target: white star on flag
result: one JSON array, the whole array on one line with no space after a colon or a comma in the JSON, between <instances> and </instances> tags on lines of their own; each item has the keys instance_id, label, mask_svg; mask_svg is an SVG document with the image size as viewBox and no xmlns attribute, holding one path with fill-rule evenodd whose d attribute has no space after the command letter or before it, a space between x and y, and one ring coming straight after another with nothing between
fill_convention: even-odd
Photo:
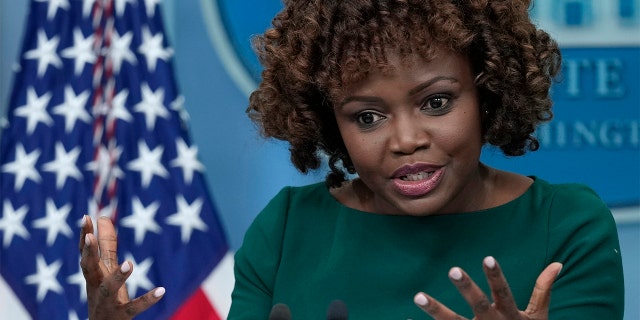
<instances>
[{"instance_id":1,"label":"white star on flag","mask_svg":"<svg viewBox=\"0 0 640 320\"><path fill-rule=\"evenodd\" d=\"M128 122L133 122L133 117L126 107L126 102L129 92L127 89L123 89L113 98L111 110L107 114L109 120L117 119Z\"/></svg>"},{"instance_id":2,"label":"white star on flag","mask_svg":"<svg viewBox=\"0 0 640 320\"><path fill-rule=\"evenodd\" d=\"M91 64L95 63L97 58L93 48L94 42L94 36L90 35L85 38L82 32L79 28L75 28L73 34L74 41L74 45L65 49L60 53L62 57L74 60L74 71L76 75L80 75L82 72L86 64Z\"/></svg>"},{"instance_id":3,"label":"white star on flag","mask_svg":"<svg viewBox=\"0 0 640 320\"><path fill-rule=\"evenodd\" d=\"M71 310L70 312L69 310L68 320L80 320L77 314L78 313L73 310Z\"/></svg>"},{"instance_id":4,"label":"white star on flag","mask_svg":"<svg viewBox=\"0 0 640 320\"><path fill-rule=\"evenodd\" d=\"M57 142L55 148L55 158L53 161L43 164L42 171L52 172L56 174L56 185L57 189L61 189L69 177L75 178L77 180L82 180L83 176L82 174L76 165L76 162L80 154L81 148L77 147L67 152L61 142Z\"/></svg>"},{"instance_id":5,"label":"white star on flag","mask_svg":"<svg viewBox=\"0 0 640 320\"><path fill-rule=\"evenodd\" d=\"M189 242L194 229L199 230L204 232L208 229L206 224L201 220L200 215L201 209L203 204L202 199L196 199L193 203L189 204L183 196L176 196L177 212L167 217L166 222L168 224L180 227L181 233L181 238L183 243L187 243Z\"/></svg>"},{"instance_id":6,"label":"white star on flag","mask_svg":"<svg viewBox=\"0 0 640 320\"><path fill-rule=\"evenodd\" d=\"M48 4L47 17L48 20L52 20L55 16L59 8L61 8L66 10L70 9L68 0L36 0L36 2L47 2Z\"/></svg>"},{"instance_id":7,"label":"white star on flag","mask_svg":"<svg viewBox=\"0 0 640 320\"><path fill-rule=\"evenodd\" d=\"M77 95L76 95L72 87L68 85L65 86L64 95L65 99L64 103L56 106L52 108L52 113L58 115L64 116L65 120L65 132L70 133L76 125L77 120L81 120L87 124L91 123L92 117L86 109L85 107L89 98L90 94L87 90Z\"/></svg>"},{"instance_id":8,"label":"white star on flag","mask_svg":"<svg viewBox=\"0 0 640 320\"><path fill-rule=\"evenodd\" d=\"M152 17L155 16L155 10L157 5L161 3L161 0L144 0L146 9L146 13L148 17Z\"/></svg>"},{"instance_id":9,"label":"white star on flag","mask_svg":"<svg viewBox=\"0 0 640 320\"><path fill-rule=\"evenodd\" d=\"M41 176L35 168L35 165L40 155L40 151L36 149L27 154L22 144L18 144L16 148L15 160L2 166L2 172L10 173L15 175L14 188L16 191L21 190L27 179L30 179L38 183L41 181Z\"/></svg>"},{"instance_id":10,"label":"white star on flag","mask_svg":"<svg viewBox=\"0 0 640 320\"><path fill-rule=\"evenodd\" d=\"M163 35L159 33L152 35L148 27L144 27L142 31L142 43L138 50L141 53L146 57L146 61L150 71L154 72L156 68L157 60L160 59L166 61L172 56L172 50L163 48Z\"/></svg>"},{"instance_id":11,"label":"white star on flag","mask_svg":"<svg viewBox=\"0 0 640 320\"><path fill-rule=\"evenodd\" d=\"M169 114L163 103L164 97L164 89L159 88L155 91L152 90L146 82L141 85L142 101L134 106L134 111L143 113L145 116L145 122L149 131L153 131L156 121L157 117L168 118Z\"/></svg>"},{"instance_id":12,"label":"white star on flag","mask_svg":"<svg viewBox=\"0 0 640 320\"><path fill-rule=\"evenodd\" d=\"M27 88L27 100L26 104L15 109L15 115L17 116L26 118L27 124L27 133L32 135L37 126L37 124L41 122L49 126L53 125L53 120L46 110L48 104L51 99L52 95L48 92L38 97L34 87Z\"/></svg>"},{"instance_id":13,"label":"white star on flag","mask_svg":"<svg viewBox=\"0 0 640 320\"><path fill-rule=\"evenodd\" d=\"M193 146L189 147L183 139L178 139L176 142L178 157L171 161L171 165L174 167L178 167L182 168L185 182L190 185L195 171L202 172L204 171L204 165L197 160L198 150L197 146Z\"/></svg>"},{"instance_id":14,"label":"white star on flag","mask_svg":"<svg viewBox=\"0 0 640 320\"><path fill-rule=\"evenodd\" d=\"M170 109L175 111L179 114L182 124L182 125L186 127L186 123L188 123L190 119L190 117L188 113L184 107L185 100L184 96L180 95L173 101L172 101L170 105Z\"/></svg>"},{"instance_id":15,"label":"white star on flag","mask_svg":"<svg viewBox=\"0 0 640 320\"><path fill-rule=\"evenodd\" d=\"M93 171L97 182L96 189L98 194L102 193L104 189L112 180L121 178L125 175L117 164L122 153L122 149L114 144L110 144L108 148L106 146L102 145L98 148L95 160L90 162L86 167L89 170Z\"/></svg>"},{"instance_id":16,"label":"white star on flag","mask_svg":"<svg viewBox=\"0 0 640 320\"><path fill-rule=\"evenodd\" d=\"M132 214L123 218L121 221L121 226L134 229L135 240L136 244L142 244L145 238L146 231L150 231L159 234L161 233L162 229L155 221L155 216L159 208L159 202L154 202L145 207L139 198L135 197L132 202Z\"/></svg>"},{"instance_id":17,"label":"white star on flag","mask_svg":"<svg viewBox=\"0 0 640 320\"><path fill-rule=\"evenodd\" d=\"M149 186L154 175L156 175L164 178L168 176L168 172L162 164L161 160L164 149L164 146L158 146L152 150L148 149L146 142L141 140L138 144L139 157L129 163L126 168L140 172L142 179L142 186L146 188Z\"/></svg>"},{"instance_id":18,"label":"white star on flag","mask_svg":"<svg viewBox=\"0 0 640 320\"><path fill-rule=\"evenodd\" d=\"M133 65L137 63L136 55L131 51L130 47L133 36L133 32L127 32L121 36L116 32L113 35L111 47L108 51L108 57L112 60L114 73L118 74L120 71L123 62L126 61Z\"/></svg>"},{"instance_id":19,"label":"white star on flag","mask_svg":"<svg viewBox=\"0 0 640 320\"><path fill-rule=\"evenodd\" d=\"M148 277L148 273L150 269L153 264L153 259L150 257L139 263L135 259L131 253L127 253L125 260L132 261L134 268L126 283L129 296L137 296L137 292L139 289L150 290L155 287Z\"/></svg>"},{"instance_id":20,"label":"white star on flag","mask_svg":"<svg viewBox=\"0 0 640 320\"><path fill-rule=\"evenodd\" d=\"M127 4L129 3L133 5L134 3L135 5L135 0L115 0L115 11L117 16L122 17L123 13L124 14L126 7Z\"/></svg>"},{"instance_id":21,"label":"white star on flag","mask_svg":"<svg viewBox=\"0 0 640 320\"><path fill-rule=\"evenodd\" d=\"M68 224L66 220L71 210L71 205L67 204L58 209L53 199L47 199L46 204L46 216L33 221L33 227L37 229L47 229L47 245L52 246L60 233L70 238L73 236L73 232Z\"/></svg>"},{"instance_id":22,"label":"white star on flag","mask_svg":"<svg viewBox=\"0 0 640 320\"><path fill-rule=\"evenodd\" d=\"M60 40L58 36L48 39L44 30L39 30L37 37L37 48L26 52L24 55L26 59L37 59L38 61L37 75L41 78L44 74L49 64L51 64L58 68L62 68L63 64L56 52Z\"/></svg>"},{"instance_id":23,"label":"white star on flag","mask_svg":"<svg viewBox=\"0 0 640 320\"><path fill-rule=\"evenodd\" d=\"M96 0L82 0L82 17L85 18L91 17L90 16Z\"/></svg>"},{"instance_id":24,"label":"white star on flag","mask_svg":"<svg viewBox=\"0 0 640 320\"><path fill-rule=\"evenodd\" d=\"M36 263L37 273L30 275L25 278L25 283L31 285L37 285L37 298L39 302L43 301L47 293L50 291L57 293L62 293L63 289L57 279L57 275L62 265L62 260L57 260L53 263L49 265L46 262L42 254L38 254L36 258Z\"/></svg>"},{"instance_id":25,"label":"white star on flag","mask_svg":"<svg viewBox=\"0 0 640 320\"><path fill-rule=\"evenodd\" d=\"M0 220L0 230L3 230L3 247L6 248L11 244L14 236L19 236L26 240L28 239L30 235L23 222L28 212L28 206L24 205L17 209L13 207L9 200L5 200L3 203L3 214Z\"/></svg>"}]
</instances>

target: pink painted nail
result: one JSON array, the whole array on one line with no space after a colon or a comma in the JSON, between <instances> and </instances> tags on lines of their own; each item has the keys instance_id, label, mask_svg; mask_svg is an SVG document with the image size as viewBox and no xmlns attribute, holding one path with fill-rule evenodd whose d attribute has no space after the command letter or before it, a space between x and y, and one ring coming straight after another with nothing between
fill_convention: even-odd
<instances>
[{"instance_id":1,"label":"pink painted nail","mask_svg":"<svg viewBox=\"0 0 640 320\"><path fill-rule=\"evenodd\" d=\"M158 298L164 295L165 293L165 289L164 287L160 287L156 289L153 294L154 296L154 297Z\"/></svg>"},{"instance_id":2,"label":"pink painted nail","mask_svg":"<svg viewBox=\"0 0 640 320\"><path fill-rule=\"evenodd\" d=\"M462 278L462 272L460 268L456 267L452 268L449 274L450 277L455 280L461 280Z\"/></svg>"},{"instance_id":3,"label":"pink painted nail","mask_svg":"<svg viewBox=\"0 0 640 320\"><path fill-rule=\"evenodd\" d=\"M126 260L121 266L120 270L123 274L129 272L131 268L130 264L129 264Z\"/></svg>"},{"instance_id":4,"label":"pink painted nail","mask_svg":"<svg viewBox=\"0 0 640 320\"><path fill-rule=\"evenodd\" d=\"M414 298L414 303L415 303L420 306L427 306L429 302L427 298L424 294L417 294Z\"/></svg>"},{"instance_id":5,"label":"pink painted nail","mask_svg":"<svg viewBox=\"0 0 640 320\"><path fill-rule=\"evenodd\" d=\"M496 262L494 258L490 256L489 256L485 258L483 262L489 269L494 269L496 265Z\"/></svg>"}]
</instances>

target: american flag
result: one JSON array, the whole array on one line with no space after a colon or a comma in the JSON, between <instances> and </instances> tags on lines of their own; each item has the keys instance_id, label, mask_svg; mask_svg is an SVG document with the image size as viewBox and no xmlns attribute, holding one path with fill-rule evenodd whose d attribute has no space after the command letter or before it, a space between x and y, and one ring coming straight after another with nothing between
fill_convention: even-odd
<instances>
[{"instance_id":1,"label":"american flag","mask_svg":"<svg viewBox=\"0 0 640 320\"><path fill-rule=\"evenodd\" d=\"M31 0L23 43L0 143L0 274L33 319L87 319L85 282L80 269L78 248L79 224L83 215L111 217L118 229L120 263L126 259L134 262L134 271L127 283L130 296L136 297L157 286L164 286L168 292L161 301L141 315L140 319L192 318L222 319L226 310L217 310L209 292L217 289L202 290L203 283L229 256L226 236L207 188L203 174L204 166L198 159L198 148L191 143L186 123L187 114L183 108L184 98L179 94L172 70L173 52L164 33L159 0Z\"/></svg>"}]
</instances>

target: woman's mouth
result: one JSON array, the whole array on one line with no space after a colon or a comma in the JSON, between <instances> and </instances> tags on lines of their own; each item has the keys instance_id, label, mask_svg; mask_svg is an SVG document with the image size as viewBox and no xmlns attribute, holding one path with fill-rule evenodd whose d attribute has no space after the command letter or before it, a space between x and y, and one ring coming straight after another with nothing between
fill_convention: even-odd
<instances>
[{"instance_id":1,"label":"woman's mouth","mask_svg":"<svg viewBox=\"0 0 640 320\"><path fill-rule=\"evenodd\" d=\"M408 197L418 197L423 196L433 191L437 187L443 176L444 172L444 167L432 167L425 169L420 169L413 167L406 167L400 170L403 173L394 176L397 177L393 179L393 184L396 190L401 194Z\"/></svg>"},{"instance_id":2,"label":"woman's mouth","mask_svg":"<svg viewBox=\"0 0 640 320\"><path fill-rule=\"evenodd\" d=\"M426 172L421 172L413 174L410 174L400 177L401 180L406 181L418 181L423 180L430 177L434 172L432 171L428 172L424 171Z\"/></svg>"}]
</instances>

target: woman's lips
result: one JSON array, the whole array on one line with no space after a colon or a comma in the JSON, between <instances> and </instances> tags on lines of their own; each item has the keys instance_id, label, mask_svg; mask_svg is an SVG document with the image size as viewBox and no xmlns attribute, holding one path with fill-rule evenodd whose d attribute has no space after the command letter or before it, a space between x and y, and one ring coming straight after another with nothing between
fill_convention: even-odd
<instances>
[{"instance_id":1,"label":"woman's lips","mask_svg":"<svg viewBox=\"0 0 640 320\"><path fill-rule=\"evenodd\" d=\"M398 192L407 197L417 197L425 195L435 189L441 180L444 172L444 168L427 165L415 165L413 166L407 166L400 169L395 172L394 175L393 183Z\"/></svg>"}]
</instances>

